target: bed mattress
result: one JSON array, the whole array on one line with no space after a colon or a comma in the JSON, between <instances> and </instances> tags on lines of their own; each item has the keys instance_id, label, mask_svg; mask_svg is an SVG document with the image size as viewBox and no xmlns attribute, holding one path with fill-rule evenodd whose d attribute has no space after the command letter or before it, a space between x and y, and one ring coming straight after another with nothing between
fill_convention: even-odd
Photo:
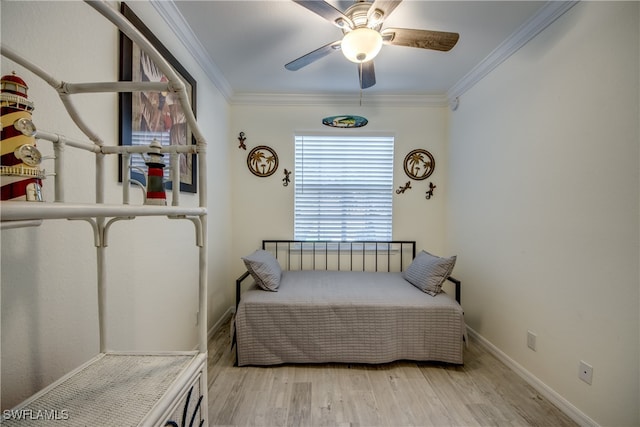
<instances>
[{"instance_id":1,"label":"bed mattress","mask_svg":"<svg viewBox=\"0 0 640 427\"><path fill-rule=\"evenodd\" d=\"M235 324L237 337L238 365L271 365L287 363L326 363L331 362L379 364L399 360L438 361L459 364L463 364L463 340L465 326L462 308L451 296L443 292L434 297L426 294L403 279L400 273L335 271L283 271L278 292L266 291L254 286L243 293L236 315Z\"/></svg>"}]
</instances>

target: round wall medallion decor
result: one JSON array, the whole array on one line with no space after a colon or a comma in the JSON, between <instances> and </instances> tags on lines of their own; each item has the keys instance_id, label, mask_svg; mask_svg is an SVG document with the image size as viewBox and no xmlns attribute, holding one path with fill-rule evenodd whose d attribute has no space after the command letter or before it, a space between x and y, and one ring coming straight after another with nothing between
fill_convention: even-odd
<instances>
[{"instance_id":1,"label":"round wall medallion decor","mask_svg":"<svg viewBox=\"0 0 640 427\"><path fill-rule=\"evenodd\" d=\"M348 115L342 116L335 116L327 117L322 119L322 123L327 126L341 128L357 128L365 126L368 122L368 120L362 116Z\"/></svg>"},{"instance_id":2,"label":"round wall medallion decor","mask_svg":"<svg viewBox=\"0 0 640 427\"><path fill-rule=\"evenodd\" d=\"M250 171L255 175L259 177L267 177L275 173L278 167L278 157L275 151L271 148L267 146L257 146L250 151L247 157L247 165Z\"/></svg>"},{"instance_id":3,"label":"round wall medallion decor","mask_svg":"<svg viewBox=\"0 0 640 427\"><path fill-rule=\"evenodd\" d=\"M435 166L435 160L431 153L423 149L415 149L408 153L404 160L404 172L411 178L417 180L423 180L429 177L433 173Z\"/></svg>"}]
</instances>

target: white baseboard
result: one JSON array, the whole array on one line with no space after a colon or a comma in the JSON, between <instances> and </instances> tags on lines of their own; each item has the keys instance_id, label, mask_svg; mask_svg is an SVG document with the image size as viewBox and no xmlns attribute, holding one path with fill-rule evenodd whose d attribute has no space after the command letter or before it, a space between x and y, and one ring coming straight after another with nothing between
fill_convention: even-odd
<instances>
[{"instance_id":1,"label":"white baseboard","mask_svg":"<svg viewBox=\"0 0 640 427\"><path fill-rule=\"evenodd\" d=\"M512 359L481 335L471 328L467 326L468 333L475 341L511 369L542 395L578 424L585 427L601 427L596 422L577 408L567 400L518 363Z\"/></svg>"},{"instance_id":2,"label":"white baseboard","mask_svg":"<svg viewBox=\"0 0 640 427\"><path fill-rule=\"evenodd\" d=\"M207 341L211 340L213 336L228 319L230 317L235 313L235 307L230 307L212 326L207 332ZM199 346L197 343L192 350L197 351L199 350Z\"/></svg>"},{"instance_id":3,"label":"white baseboard","mask_svg":"<svg viewBox=\"0 0 640 427\"><path fill-rule=\"evenodd\" d=\"M207 338L210 340L213 336L226 321L232 316L235 311L235 307L231 306L233 307L229 307L227 311L220 317L208 331Z\"/></svg>"}]
</instances>

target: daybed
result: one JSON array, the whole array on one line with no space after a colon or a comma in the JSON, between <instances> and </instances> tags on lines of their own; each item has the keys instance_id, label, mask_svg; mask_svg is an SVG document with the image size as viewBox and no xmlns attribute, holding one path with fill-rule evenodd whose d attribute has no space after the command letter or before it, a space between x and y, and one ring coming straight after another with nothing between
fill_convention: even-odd
<instances>
[{"instance_id":1,"label":"daybed","mask_svg":"<svg viewBox=\"0 0 640 427\"><path fill-rule=\"evenodd\" d=\"M248 271L236 281L237 304L234 335L238 365L273 365L287 363L385 363L399 360L436 361L463 364L463 339L465 335L465 323L460 303L460 282L449 276L456 257L444 259L422 252L415 258L415 242L382 242L348 243L282 241L264 240L261 249L244 258ZM456 299L440 289L446 278L455 283ZM241 283L249 277L254 278L254 284L241 294ZM425 274L431 275L423 282Z\"/></svg>"}]
</instances>

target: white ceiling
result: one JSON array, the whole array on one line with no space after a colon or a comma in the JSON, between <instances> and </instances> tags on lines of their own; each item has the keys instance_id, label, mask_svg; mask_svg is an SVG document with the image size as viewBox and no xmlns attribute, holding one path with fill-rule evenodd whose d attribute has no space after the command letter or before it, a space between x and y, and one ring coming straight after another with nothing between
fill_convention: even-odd
<instances>
[{"instance_id":1,"label":"white ceiling","mask_svg":"<svg viewBox=\"0 0 640 427\"><path fill-rule=\"evenodd\" d=\"M276 95L359 94L357 65L349 62L339 50L297 71L289 71L284 68L285 64L325 44L341 39L343 33L329 22L290 0L252 1L195 1L181 0L172 2L169 8L166 2L153 2L174 30L183 34L182 39L191 39L191 50L196 49L225 96L233 100L243 96ZM523 31L549 4L543 1L432 1L404 0L384 22L383 28L393 27L425 29L460 33L460 40L450 52L444 52L397 46L384 46L375 60L377 85L364 90L364 94L392 96L421 95L444 95L508 41L520 36ZM329 0L333 6L343 11L354 2L347 0Z\"/></svg>"}]
</instances>

